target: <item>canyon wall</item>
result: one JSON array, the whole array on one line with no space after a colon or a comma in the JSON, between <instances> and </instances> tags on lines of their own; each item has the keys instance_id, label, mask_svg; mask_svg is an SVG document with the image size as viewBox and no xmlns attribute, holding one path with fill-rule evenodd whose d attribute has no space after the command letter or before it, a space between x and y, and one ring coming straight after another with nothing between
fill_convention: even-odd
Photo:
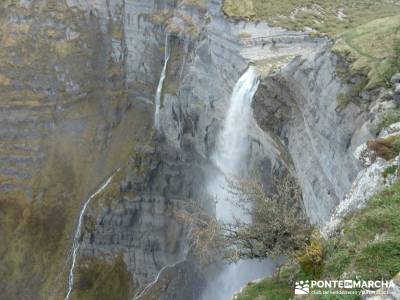
<instances>
[{"instance_id":1,"label":"canyon wall","mask_svg":"<svg viewBox=\"0 0 400 300\"><path fill-rule=\"evenodd\" d=\"M7 0L0 4L1 43L0 54L0 146L0 203L2 220L0 224L0 277L7 279L0 282L1 299L59 299L65 296L71 241L81 205L103 180L120 168L109 187L93 200L84 219L84 229L75 289L72 298L90 298L98 287L92 275L113 283L113 296L128 299L139 293L160 274L162 279L148 295L177 295L167 287L186 292L179 295L182 299L199 298L205 280L198 271L194 281L183 275L198 268L188 255L187 242L188 228L176 216L176 209L195 201L212 212L214 207L205 190L206 179L218 170L210 160L235 83L251 62L256 67L261 83L255 96L248 140L248 174L256 174L267 188L271 188L272 177L288 173L296 177L302 189L305 209L313 223L323 225L349 189L360 168L352 154L356 147L377 134L376 116L380 111L371 112L371 107L390 107L393 99L366 93L364 109L352 103L344 108L338 106L337 96L351 89L351 83L343 83L336 69L346 63L331 51L332 45L327 38L271 27L261 22L248 22L229 19L221 12L221 0L196 1L152 0L43 1ZM155 95L165 61L165 50L170 54L161 96L158 133L154 129ZM177 266L168 268L166 273L158 274L165 266Z\"/></svg>"}]
</instances>

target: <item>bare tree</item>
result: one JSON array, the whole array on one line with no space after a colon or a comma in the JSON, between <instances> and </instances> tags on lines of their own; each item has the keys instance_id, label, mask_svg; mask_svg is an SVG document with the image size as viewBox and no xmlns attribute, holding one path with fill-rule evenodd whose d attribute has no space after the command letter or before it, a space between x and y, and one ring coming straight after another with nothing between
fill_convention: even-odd
<instances>
[{"instance_id":1,"label":"bare tree","mask_svg":"<svg viewBox=\"0 0 400 300\"><path fill-rule=\"evenodd\" d=\"M223 229L221 224L209 212L204 209L197 203L193 201L190 201L179 208L175 213L177 219L181 222L186 225L189 230L188 235L188 245L190 253L199 259L203 265L207 265L213 262L221 256L221 251L224 247Z\"/></svg>"},{"instance_id":2,"label":"bare tree","mask_svg":"<svg viewBox=\"0 0 400 300\"><path fill-rule=\"evenodd\" d=\"M266 192L263 186L254 181L242 180L229 180L229 192L230 198L244 213L250 217L250 223L236 218L232 223L221 224L212 216L195 203L191 202L177 212L178 219L190 227L190 245L192 253L198 257L203 263L208 264L222 255L225 259L233 261L244 258L263 258L280 255L294 256L295 252L309 244L313 228L304 215L301 208L302 199L300 190L296 182L291 178L287 176L279 180L275 180L273 186L275 187L273 192Z\"/></svg>"},{"instance_id":3,"label":"bare tree","mask_svg":"<svg viewBox=\"0 0 400 300\"><path fill-rule=\"evenodd\" d=\"M295 180L287 175L279 180L275 178L273 186L276 188L273 192L266 192L262 185L254 181L242 180L234 180L230 182L230 191L233 200L245 213L251 217L251 222L247 223L237 219L233 224L225 224L223 229L226 243L231 250L226 257L233 259L248 258L263 258L280 255L292 255L296 251L302 249L309 241L313 229L302 211L301 207L302 199L300 190Z\"/></svg>"}]
</instances>

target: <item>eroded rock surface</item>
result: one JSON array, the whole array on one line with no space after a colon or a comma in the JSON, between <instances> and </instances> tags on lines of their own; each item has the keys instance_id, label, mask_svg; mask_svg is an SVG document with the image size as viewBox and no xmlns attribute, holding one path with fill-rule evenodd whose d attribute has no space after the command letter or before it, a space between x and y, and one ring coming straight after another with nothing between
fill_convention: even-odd
<instances>
[{"instance_id":1,"label":"eroded rock surface","mask_svg":"<svg viewBox=\"0 0 400 300\"><path fill-rule=\"evenodd\" d=\"M102 180L121 167L121 171L111 186L93 201L86 215L81 249L82 261L92 256L106 260L121 255L137 292L154 280L162 268L185 259L187 228L174 217L175 208L194 200L212 211L213 204L205 193L206 178L218 169L209 161L227 109L234 84L250 63L255 64L262 83L255 97L248 144L248 172L259 176L268 189L273 177L288 172L297 177L303 192L304 207L311 220L322 226L351 188L362 166L352 154L359 145L376 136L378 116L395 105L393 95L375 93L364 97L363 107L352 103L340 108L337 95L349 91L351 86L342 82L336 71L344 62L332 52L330 40L278 28L272 28L261 22L254 23L227 19L221 11L221 0L193 1L154 0L32 1L7 0L0 4L0 25L2 29L0 55L0 157L0 204L7 221L0 224L1 277L7 280L0 282L1 299L60 299L65 292L68 251L80 206ZM185 262L160 282L165 299L176 299L179 287L184 286L184 296L198 298L200 287L194 283L203 280L199 274L193 277L186 275L191 263ZM160 132L153 132L154 100L167 49L169 54L159 116ZM172 273L179 279L168 279Z\"/></svg>"}]
</instances>

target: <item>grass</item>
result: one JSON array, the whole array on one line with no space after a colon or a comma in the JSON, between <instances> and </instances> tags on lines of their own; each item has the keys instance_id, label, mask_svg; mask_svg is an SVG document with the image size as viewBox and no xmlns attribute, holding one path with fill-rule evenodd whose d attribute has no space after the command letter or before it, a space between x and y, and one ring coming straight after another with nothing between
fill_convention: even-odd
<instances>
[{"instance_id":1,"label":"grass","mask_svg":"<svg viewBox=\"0 0 400 300\"><path fill-rule=\"evenodd\" d=\"M328 242L324 271L324 277L333 278L343 276L344 273L359 277L367 280L390 279L400 271L400 220L398 213L400 210L400 184L398 183L371 199L366 207L360 211L347 216L343 225L343 235L339 236Z\"/></svg>"},{"instance_id":2,"label":"grass","mask_svg":"<svg viewBox=\"0 0 400 300\"><path fill-rule=\"evenodd\" d=\"M398 15L400 12L400 6L385 1L363 0L340 0L336 1L330 0L284 0L280 1L266 0L224 0L223 10L226 15L237 18L242 18L264 20L275 26L280 26L295 30L301 30L305 27L309 27L321 33L334 37L347 30L366 23L372 20L385 17Z\"/></svg>"},{"instance_id":3,"label":"grass","mask_svg":"<svg viewBox=\"0 0 400 300\"><path fill-rule=\"evenodd\" d=\"M396 123L400 122L400 110L398 109L393 109L385 114L380 122L378 126L378 130L380 131L385 128L386 128L395 123Z\"/></svg>"},{"instance_id":4,"label":"grass","mask_svg":"<svg viewBox=\"0 0 400 300\"><path fill-rule=\"evenodd\" d=\"M259 299L289 299L294 297L292 290L294 286L294 282L300 280L315 280L319 279L326 280L350 279L369 280L391 280L400 270L400 220L399 216L400 206L400 182L371 198L366 207L347 216L344 220L337 234L324 243L324 254L321 274L318 279L308 269L302 270L298 263L291 261L281 268L279 275L256 284L249 284L236 299L242 300ZM336 300L343 299L359 299L359 296L347 295L343 296L337 295L328 295L318 296L314 295L312 299Z\"/></svg>"},{"instance_id":5,"label":"grass","mask_svg":"<svg viewBox=\"0 0 400 300\"><path fill-rule=\"evenodd\" d=\"M391 77L399 68L398 62L400 54L396 49L399 45L400 31L400 16L395 16L374 20L365 24L346 31L340 35L338 40L333 49L335 53L344 58L351 64L349 70L345 70L347 78L351 78L355 75L367 78L360 90L369 89L373 89L380 86L389 86Z\"/></svg>"},{"instance_id":6,"label":"grass","mask_svg":"<svg viewBox=\"0 0 400 300\"><path fill-rule=\"evenodd\" d=\"M390 79L393 74L400 71L400 6L386 1L358 0L351 1L343 0L334 1L330 0L302 0L298 1L290 0L275 1L269 0L225 0L223 8L226 15L235 18L241 18L253 20L264 20L274 26L279 26L294 30L304 30L305 27L312 28L316 34L327 35L336 41L332 51L348 62L342 71L338 68L337 73L342 80L353 86L348 93L338 95L338 108L343 109L351 102L362 107L361 94L364 90L371 90L381 87L391 87ZM361 108L367 109L367 105Z\"/></svg>"},{"instance_id":7,"label":"grass","mask_svg":"<svg viewBox=\"0 0 400 300\"><path fill-rule=\"evenodd\" d=\"M292 296L292 289L286 281L275 278L265 279L258 283L252 283L248 284L244 290L238 295L233 299L238 300L275 300L290 299Z\"/></svg>"}]
</instances>

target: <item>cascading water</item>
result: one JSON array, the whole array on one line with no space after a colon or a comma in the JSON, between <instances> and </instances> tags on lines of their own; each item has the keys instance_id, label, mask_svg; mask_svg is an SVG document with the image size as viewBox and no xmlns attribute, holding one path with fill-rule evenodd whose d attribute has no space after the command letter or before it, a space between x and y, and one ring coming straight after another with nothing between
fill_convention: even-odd
<instances>
[{"instance_id":1,"label":"cascading water","mask_svg":"<svg viewBox=\"0 0 400 300\"><path fill-rule=\"evenodd\" d=\"M119 171L119 168L114 174L110 176L100 188L87 199L82 208L79 215L78 224L75 232L74 237L72 248L72 261L69 273L68 282L68 290L64 300L68 300L73 289L74 279L74 272L79 249L80 245L80 239L82 231L82 227L84 215L88 206L93 198L94 198L104 190L110 183L115 173Z\"/></svg>"},{"instance_id":2,"label":"cascading water","mask_svg":"<svg viewBox=\"0 0 400 300\"><path fill-rule=\"evenodd\" d=\"M216 208L216 215L219 220L225 222L231 222L235 217L244 218L243 212L227 199L230 196L227 192L227 186L226 177L239 177L246 167L243 161L248 151L248 144L247 140L248 136L249 123L251 115L251 105L253 97L258 87L259 83L255 68L251 66L241 77L236 84L231 97L230 104L224 123L224 125L219 137L214 154L212 156L213 163L217 166L221 173L211 180L208 189L210 194L215 197L217 201Z\"/></svg>"},{"instance_id":3,"label":"cascading water","mask_svg":"<svg viewBox=\"0 0 400 300\"><path fill-rule=\"evenodd\" d=\"M160 122L159 117L161 106L161 100L164 81L166 76L166 72L170 56L168 40L168 35L166 35L165 42L164 67L163 65L163 67L158 85L156 93L155 102L155 108L154 125L156 129L156 130L160 130Z\"/></svg>"},{"instance_id":4,"label":"cascading water","mask_svg":"<svg viewBox=\"0 0 400 300\"><path fill-rule=\"evenodd\" d=\"M208 191L216 200L216 216L219 221L228 223L237 218L243 221L250 222L246 217L242 210L234 204L228 191L229 187L226 178L233 177L239 177L246 171L245 158L248 152L248 139L251 116L251 105L254 95L257 90L259 83L255 67L250 66L247 71L243 74L236 84L233 91L223 128L219 136L215 152L212 156L212 160L221 172L211 179L208 185ZM275 262L268 260L259 261L249 260L241 260L235 264L224 264L217 278L213 282L209 284L203 295L203 300L230 300L235 292L239 291L246 283L272 274L273 271L276 266Z\"/></svg>"},{"instance_id":5,"label":"cascading water","mask_svg":"<svg viewBox=\"0 0 400 300\"><path fill-rule=\"evenodd\" d=\"M155 279L146 286L134 296L133 300L138 300L150 290L158 281L161 275L165 270L169 268L173 268L186 260L186 258L184 259L179 261L173 264L167 265L166 265L160 269L155 278Z\"/></svg>"}]
</instances>

